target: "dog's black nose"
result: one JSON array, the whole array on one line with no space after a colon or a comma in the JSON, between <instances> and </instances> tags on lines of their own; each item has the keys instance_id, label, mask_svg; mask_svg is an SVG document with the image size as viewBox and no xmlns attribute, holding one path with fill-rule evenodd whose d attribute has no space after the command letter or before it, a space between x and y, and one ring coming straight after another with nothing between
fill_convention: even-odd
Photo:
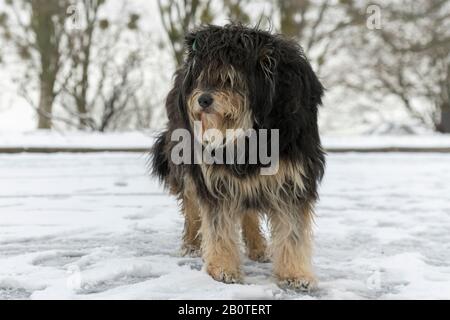
<instances>
[{"instance_id":1,"label":"dog's black nose","mask_svg":"<svg viewBox=\"0 0 450 320\"><path fill-rule=\"evenodd\" d=\"M211 94L205 93L206 94L202 94L198 99L198 102L201 107L206 109L207 108L213 103L213 98Z\"/></svg>"}]
</instances>

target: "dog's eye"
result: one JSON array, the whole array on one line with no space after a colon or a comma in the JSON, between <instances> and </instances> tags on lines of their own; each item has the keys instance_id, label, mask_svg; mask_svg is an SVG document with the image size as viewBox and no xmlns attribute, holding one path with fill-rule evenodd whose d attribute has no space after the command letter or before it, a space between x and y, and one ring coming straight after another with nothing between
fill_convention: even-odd
<instances>
[{"instance_id":1,"label":"dog's eye","mask_svg":"<svg viewBox=\"0 0 450 320\"><path fill-rule=\"evenodd\" d=\"M236 88L238 86L239 82L235 81L238 79L228 78L227 79L225 83L226 86L230 88Z\"/></svg>"}]
</instances>

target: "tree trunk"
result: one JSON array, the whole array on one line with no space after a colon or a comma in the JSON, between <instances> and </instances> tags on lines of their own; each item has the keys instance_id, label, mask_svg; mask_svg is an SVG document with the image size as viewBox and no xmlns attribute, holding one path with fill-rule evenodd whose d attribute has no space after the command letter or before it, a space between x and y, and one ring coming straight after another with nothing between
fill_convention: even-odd
<instances>
[{"instance_id":1,"label":"tree trunk","mask_svg":"<svg viewBox=\"0 0 450 320\"><path fill-rule=\"evenodd\" d=\"M302 37L304 21L296 21L296 16L304 13L307 9L310 4L310 0L278 0L277 4L280 12L280 29L281 33L289 37L294 38L300 38ZM306 17L302 16L302 20Z\"/></svg>"},{"instance_id":2,"label":"tree trunk","mask_svg":"<svg viewBox=\"0 0 450 320\"><path fill-rule=\"evenodd\" d=\"M86 31L86 40L81 36L81 41L83 44L82 49L82 53L83 57L81 61L82 61L82 72L80 86L80 93L76 100L77 100L77 110L79 117L79 122L78 129L82 130L86 130L88 126L87 115L88 117L87 98L87 92L89 84L89 69L91 50L92 40L94 28L94 21L90 22ZM90 10L87 7L86 10Z\"/></svg>"},{"instance_id":3,"label":"tree trunk","mask_svg":"<svg viewBox=\"0 0 450 320\"><path fill-rule=\"evenodd\" d=\"M54 84L50 79L41 79L40 86L40 92L38 110L38 129L52 129L52 108L53 104L54 96L53 88Z\"/></svg>"},{"instance_id":4,"label":"tree trunk","mask_svg":"<svg viewBox=\"0 0 450 320\"><path fill-rule=\"evenodd\" d=\"M88 114L87 107L87 90L88 80L87 67L85 72L83 66L83 74L81 86L81 91L80 95L77 99L77 109L79 120L78 129L81 130L86 130L88 127L88 123L87 118Z\"/></svg>"},{"instance_id":5,"label":"tree trunk","mask_svg":"<svg viewBox=\"0 0 450 320\"><path fill-rule=\"evenodd\" d=\"M56 1L35 0L30 2L32 10L30 27L34 34L35 38L35 46L38 53L40 61L39 82L40 93L38 108L38 129L51 129L52 125L52 109L55 96L54 89L55 83L59 69L59 61L60 57L59 46L59 41L60 37L57 25L57 20L64 18L66 5L64 3Z\"/></svg>"},{"instance_id":6,"label":"tree trunk","mask_svg":"<svg viewBox=\"0 0 450 320\"><path fill-rule=\"evenodd\" d=\"M450 133L450 101L445 101L447 102L442 103L439 111L440 113L440 118L438 123L436 127L439 132L446 133Z\"/></svg>"}]
</instances>

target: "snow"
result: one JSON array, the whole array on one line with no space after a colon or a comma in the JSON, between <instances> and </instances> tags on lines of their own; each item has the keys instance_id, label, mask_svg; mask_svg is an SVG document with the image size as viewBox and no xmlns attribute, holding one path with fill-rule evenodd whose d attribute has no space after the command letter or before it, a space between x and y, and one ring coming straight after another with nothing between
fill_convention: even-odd
<instances>
[{"instance_id":1,"label":"snow","mask_svg":"<svg viewBox=\"0 0 450 320\"><path fill-rule=\"evenodd\" d=\"M450 135L440 134L429 134L427 135L383 135L361 136L326 136L322 139L323 143L326 148L356 148L360 149L375 148L425 148L450 148Z\"/></svg>"},{"instance_id":2,"label":"snow","mask_svg":"<svg viewBox=\"0 0 450 320\"><path fill-rule=\"evenodd\" d=\"M319 289L309 295L277 288L271 273L271 263L254 263L242 255L245 280L243 284L228 285L216 282L204 272L201 259L181 256L179 250L183 223L176 200L168 195L154 179L149 178L146 169L146 155L139 153L93 153L89 154L28 154L0 155L0 299L332 299L448 299L450 295L450 189L450 154L404 154L398 153L330 154L317 210L314 264L319 281Z\"/></svg>"},{"instance_id":3,"label":"snow","mask_svg":"<svg viewBox=\"0 0 450 320\"><path fill-rule=\"evenodd\" d=\"M125 148L136 149L149 148L152 144L154 133L150 132L131 131L127 132L112 132L100 134L90 132L76 131L60 132L44 130L35 130L33 131L17 132L5 131L0 133L0 148L10 147L8 148L17 147L28 148L32 147L47 148L65 148L69 149L74 148L108 148L112 149L119 148Z\"/></svg>"},{"instance_id":4,"label":"snow","mask_svg":"<svg viewBox=\"0 0 450 320\"><path fill-rule=\"evenodd\" d=\"M41 130L34 130L22 132L0 131L0 148L52 148L75 149L79 148L122 149L134 149L139 150L149 148L152 144L156 131L146 131L110 132L101 134L89 132L75 131L61 132ZM385 135L363 136L339 136L335 135L331 136L326 135L322 137L322 141L325 148L338 149L361 149L384 148L417 148L421 149L438 148L450 148L450 135L438 134L430 134L428 135L407 135L399 136Z\"/></svg>"}]
</instances>

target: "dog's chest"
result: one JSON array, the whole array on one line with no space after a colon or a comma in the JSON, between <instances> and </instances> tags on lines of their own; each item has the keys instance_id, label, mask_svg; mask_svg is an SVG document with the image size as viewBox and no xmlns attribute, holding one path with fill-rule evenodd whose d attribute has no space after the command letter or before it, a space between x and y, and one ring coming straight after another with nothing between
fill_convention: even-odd
<instances>
[{"instance_id":1,"label":"dog's chest","mask_svg":"<svg viewBox=\"0 0 450 320\"><path fill-rule=\"evenodd\" d=\"M302 166L297 164L281 162L278 172L272 175L255 175L239 177L222 168L213 165L207 166L202 166L203 180L208 191L216 201L220 202L226 205L240 209L251 209L262 210L274 208L279 208L282 204L301 197L304 192L305 186L304 181L305 177Z\"/></svg>"}]
</instances>

